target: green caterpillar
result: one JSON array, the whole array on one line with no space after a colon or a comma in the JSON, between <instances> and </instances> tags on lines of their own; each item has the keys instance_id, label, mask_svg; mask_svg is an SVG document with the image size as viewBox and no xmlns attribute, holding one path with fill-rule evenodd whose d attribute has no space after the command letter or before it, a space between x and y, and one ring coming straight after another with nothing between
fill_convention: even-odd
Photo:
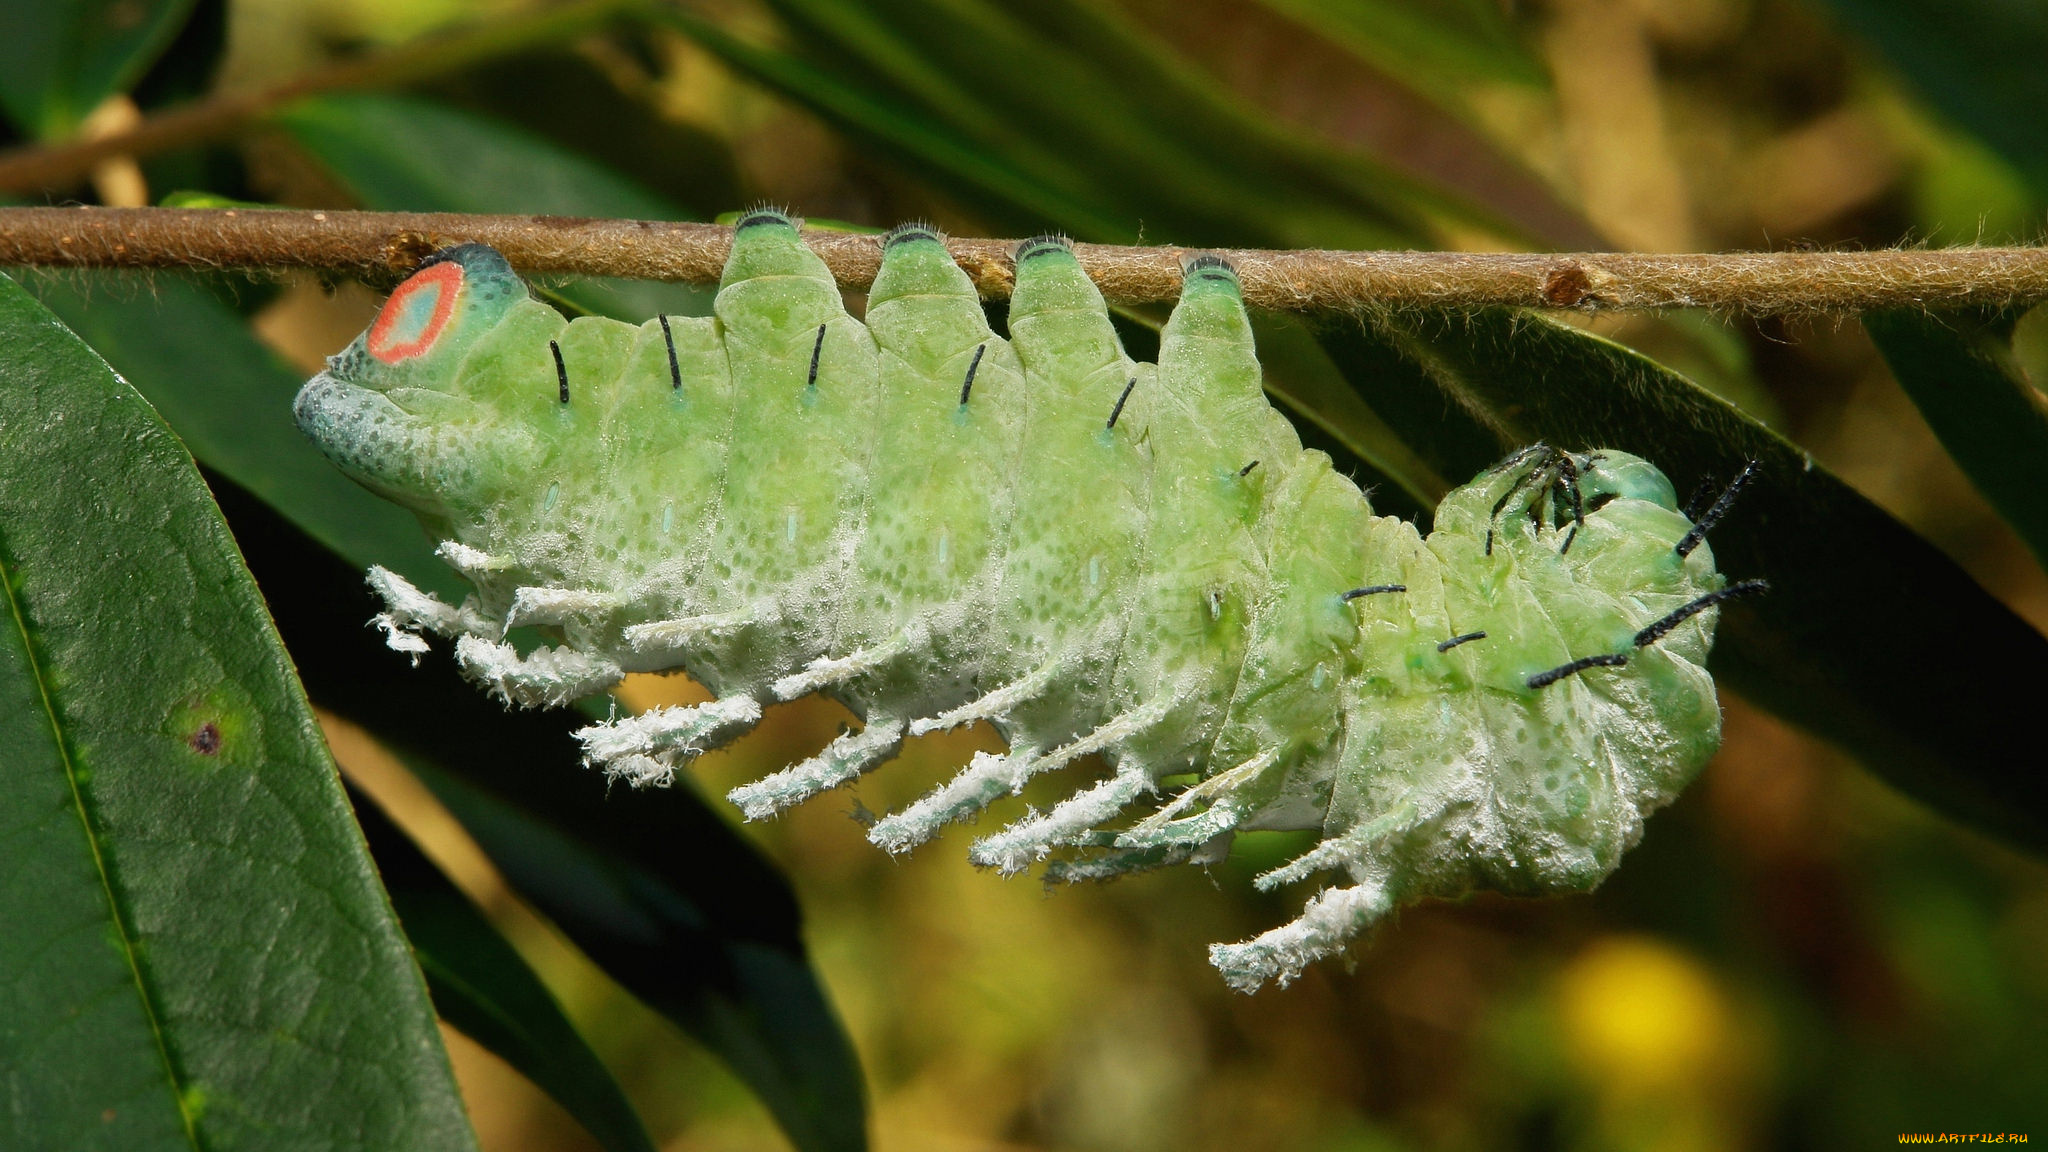
<instances>
[{"instance_id":1,"label":"green caterpillar","mask_svg":"<svg viewBox=\"0 0 2048 1152\"><path fill-rule=\"evenodd\" d=\"M809 759L732 792L754 819L856 778L893 756L906 736L987 719L1010 744L868 830L875 844L897 853L1090 753L1112 769L973 844L974 862L1014 873L1050 856L1049 877L1071 881L1223 855L1239 830L1317 828L1319 846L1257 881L1263 888L1339 871L1294 922L1210 956L1236 988L1290 979L1404 902L1487 887L1529 894L1592 888L1717 747L1720 713L1705 662L1718 602L1761 584L1726 586L1700 538L1728 500L1694 524L1657 468L1625 452L1525 449L1445 497L1427 539L1405 520L1374 516L1364 496L1266 402L1236 273L1221 258L1192 258L1155 366L1126 357L1099 294L1063 240L1041 237L1018 248L1008 340L994 335L972 285L931 229L908 225L888 234L863 324L846 313L836 282L784 214L759 210L740 219L712 317L565 321L483 245L442 251L394 293L373 326L299 393L298 424L351 477L416 511L476 594L452 607L375 568L390 645L417 658L428 632L452 638L461 668L510 703L549 707L610 688L629 672L687 669L718 699L595 725L580 733L588 761L634 783L666 782L678 765L752 727L764 702L826 691L866 722ZM562 643L522 654L502 639L516 625L541 625Z\"/></svg>"}]
</instances>

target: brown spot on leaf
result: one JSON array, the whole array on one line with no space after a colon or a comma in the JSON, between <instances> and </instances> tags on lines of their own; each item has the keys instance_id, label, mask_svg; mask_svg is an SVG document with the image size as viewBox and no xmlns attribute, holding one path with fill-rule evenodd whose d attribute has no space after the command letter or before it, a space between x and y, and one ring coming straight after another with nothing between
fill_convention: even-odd
<instances>
[{"instance_id":1,"label":"brown spot on leaf","mask_svg":"<svg viewBox=\"0 0 2048 1152\"><path fill-rule=\"evenodd\" d=\"M222 746L222 736L218 727L213 721L206 721L189 737L188 742L193 749L205 755L215 755Z\"/></svg>"}]
</instances>

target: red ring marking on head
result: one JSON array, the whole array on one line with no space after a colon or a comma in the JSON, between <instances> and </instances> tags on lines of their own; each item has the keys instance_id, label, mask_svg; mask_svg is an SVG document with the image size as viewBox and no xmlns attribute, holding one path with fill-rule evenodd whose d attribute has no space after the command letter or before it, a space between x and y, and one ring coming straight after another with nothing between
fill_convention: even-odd
<instances>
[{"instance_id":1,"label":"red ring marking on head","mask_svg":"<svg viewBox=\"0 0 2048 1152\"><path fill-rule=\"evenodd\" d=\"M381 362L394 363L421 355L431 347L451 319L456 299L464 278L462 266L452 260L428 266L408 279L390 296L370 330L366 342L367 350ZM423 323L417 319L422 305L431 309ZM421 293L431 293L430 299L421 299Z\"/></svg>"}]
</instances>

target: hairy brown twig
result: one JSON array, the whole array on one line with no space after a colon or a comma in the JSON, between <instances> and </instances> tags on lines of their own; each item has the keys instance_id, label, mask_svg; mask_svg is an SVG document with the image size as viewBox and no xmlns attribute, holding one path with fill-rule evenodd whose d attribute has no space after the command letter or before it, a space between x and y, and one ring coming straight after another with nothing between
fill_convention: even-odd
<instances>
[{"instance_id":1,"label":"hairy brown twig","mask_svg":"<svg viewBox=\"0 0 2048 1152\"><path fill-rule=\"evenodd\" d=\"M1353 311L1373 307L1463 309L1493 305L1591 309L1699 307L1744 314L1847 313L1902 307L2002 306L2048 300L2048 248L1953 248L1920 250L1698 254L1545 254L1302 250L1222 250L1237 268L1250 304L1292 311ZM730 245L731 229L711 224L553 217L287 210L0 208L0 266L161 269L166 268L316 269L391 279L440 246L477 240L499 249L521 272L713 283L717 280ZM1075 253L1109 299L1125 304L1172 300L1180 290L1182 261L1193 249L1080 244ZM877 236L818 231L806 237L844 287L862 289L872 281L881 255ZM950 239L947 246L987 298L1004 298L1010 290L1014 240Z\"/></svg>"}]
</instances>

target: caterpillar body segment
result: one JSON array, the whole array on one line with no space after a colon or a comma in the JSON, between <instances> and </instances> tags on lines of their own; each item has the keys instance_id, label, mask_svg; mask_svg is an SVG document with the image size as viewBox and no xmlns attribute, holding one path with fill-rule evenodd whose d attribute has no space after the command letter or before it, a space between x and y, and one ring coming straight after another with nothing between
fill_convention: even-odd
<instances>
[{"instance_id":1,"label":"caterpillar body segment","mask_svg":"<svg viewBox=\"0 0 2048 1152\"><path fill-rule=\"evenodd\" d=\"M588 762L635 783L663 782L693 756L751 729L766 702L826 691L866 720L808 760L733 791L751 819L853 781L892 757L906 736L989 719L1011 745L870 827L873 842L898 852L1092 753L1113 765L1107 778L1077 779L1064 799L975 839L973 860L1012 873L1046 861L1049 879L1087 880L1221 854L1239 830L1316 828L1321 844L1260 883L1330 880L1295 923L1211 954L1236 987L1289 980L1403 903L1487 887L1524 894L1595 885L1716 748L1720 716L1704 660L1726 585L1694 530L1661 472L1628 453L1527 448L1444 498L1430 535L1383 516L1267 403L1235 272L1214 256L1192 259L1156 365L1130 361L1069 245L1047 237L1020 246L1007 340L991 331L972 285L929 228L890 233L863 322L847 314L832 278L786 216L759 211L742 218L711 318L563 321L484 246L450 248L398 289L374 325L299 394L299 425L350 476L415 510L476 591L462 606L445 605L378 569L391 646L418 657L429 633L453 639L461 668L510 703L547 706L609 687L628 672L686 669L718 700L594 725L581 734ZM503 639L515 624L541 625L553 644L521 653Z\"/></svg>"}]
</instances>

